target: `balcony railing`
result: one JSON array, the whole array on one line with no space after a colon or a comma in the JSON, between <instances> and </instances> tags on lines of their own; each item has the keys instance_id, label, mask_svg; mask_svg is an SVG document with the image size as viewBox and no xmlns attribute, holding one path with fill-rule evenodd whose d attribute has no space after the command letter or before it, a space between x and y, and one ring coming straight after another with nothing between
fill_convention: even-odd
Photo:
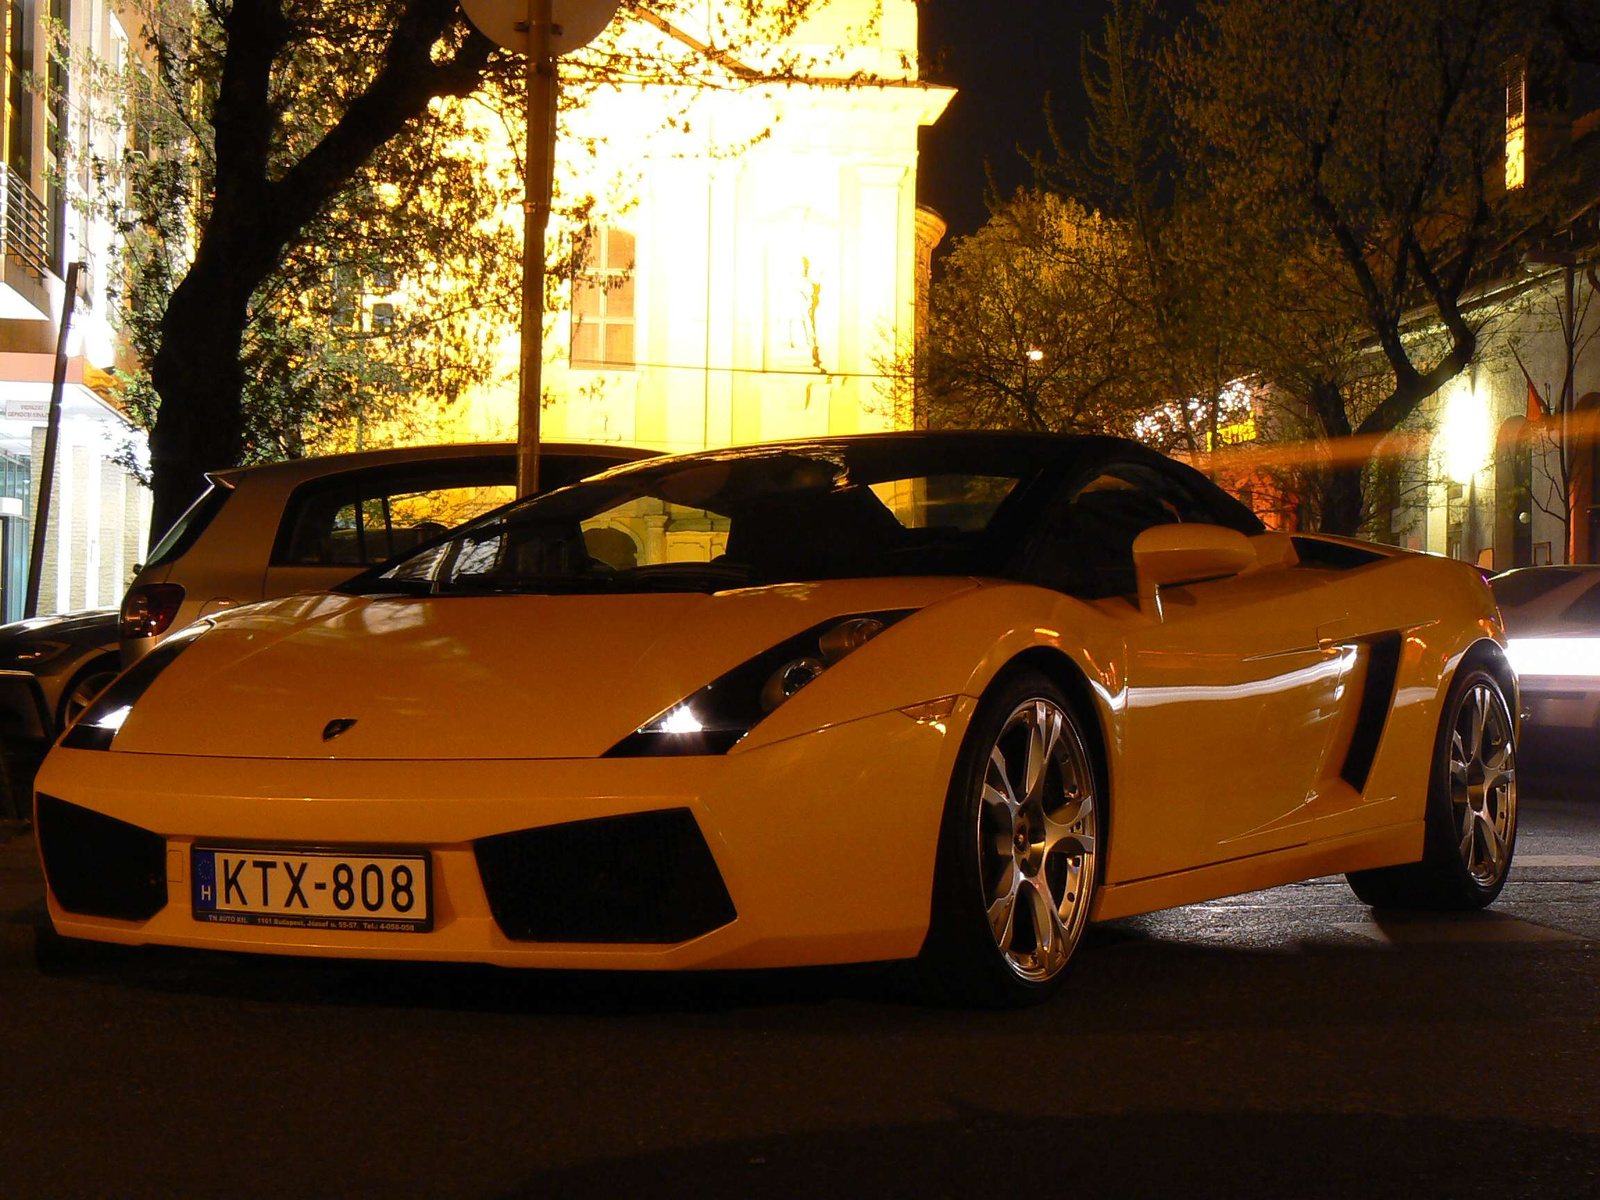
<instances>
[{"instance_id":1,"label":"balcony railing","mask_svg":"<svg viewBox=\"0 0 1600 1200\"><path fill-rule=\"evenodd\" d=\"M19 175L0 164L0 234L6 254L13 256L41 280L50 272L48 249L48 228L45 204Z\"/></svg>"}]
</instances>

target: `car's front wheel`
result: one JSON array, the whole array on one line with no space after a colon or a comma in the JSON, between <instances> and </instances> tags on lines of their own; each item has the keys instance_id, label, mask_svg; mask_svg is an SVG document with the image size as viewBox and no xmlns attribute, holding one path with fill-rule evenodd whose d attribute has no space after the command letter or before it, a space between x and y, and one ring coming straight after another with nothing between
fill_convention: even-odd
<instances>
[{"instance_id":1,"label":"car's front wheel","mask_svg":"<svg viewBox=\"0 0 1600 1200\"><path fill-rule=\"evenodd\" d=\"M1489 905L1502 890L1512 862L1517 830L1517 797L1515 725L1503 692L1493 674L1477 666L1460 671L1448 694L1435 747L1425 819L1424 856L1420 863L1351 873L1346 877L1358 898L1375 907L1472 910Z\"/></svg>"},{"instance_id":2,"label":"car's front wheel","mask_svg":"<svg viewBox=\"0 0 1600 1200\"><path fill-rule=\"evenodd\" d=\"M1102 803L1086 726L1074 706L1048 678L1031 670L1015 672L990 691L975 714L947 797L936 871L932 921L922 960L939 990L961 1002L990 1006L1017 1006L1044 1001L1060 987L1087 925L1097 882Z\"/></svg>"},{"instance_id":3,"label":"car's front wheel","mask_svg":"<svg viewBox=\"0 0 1600 1200\"><path fill-rule=\"evenodd\" d=\"M95 660L77 672L64 690L57 714L57 733L66 728L116 677L120 670L120 662L115 655L109 655Z\"/></svg>"}]
</instances>

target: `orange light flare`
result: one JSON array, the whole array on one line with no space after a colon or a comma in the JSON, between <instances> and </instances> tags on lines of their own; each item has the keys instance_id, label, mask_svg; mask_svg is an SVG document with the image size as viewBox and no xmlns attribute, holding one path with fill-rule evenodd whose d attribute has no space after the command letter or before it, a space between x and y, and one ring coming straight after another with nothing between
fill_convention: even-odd
<instances>
[{"instance_id":1,"label":"orange light flare","mask_svg":"<svg viewBox=\"0 0 1600 1200\"><path fill-rule=\"evenodd\" d=\"M1375 458L1405 458L1426 455L1435 437L1428 431L1397 431L1389 433L1283 442L1255 442L1222 446L1219 450L1191 455L1174 454L1203 472L1247 471L1256 468L1359 466ZM1568 439L1600 439L1600 409L1587 409L1565 415L1552 415L1526 421L1517 436L1519 440L1529 441L1545 432L1564 433Z\"/></svg>"}]
</instances>

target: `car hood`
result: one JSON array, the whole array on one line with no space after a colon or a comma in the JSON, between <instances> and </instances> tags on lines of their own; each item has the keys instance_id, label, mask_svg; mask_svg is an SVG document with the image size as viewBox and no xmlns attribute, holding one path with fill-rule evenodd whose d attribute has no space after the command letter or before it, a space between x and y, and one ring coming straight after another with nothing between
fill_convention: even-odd
<instances>
[{"instance_id":1,"label":"car hood","mask_svg":"<svg viewBox=\"0 0 1600 1200\"><path fill-rule=\"evenodd\" d=\"M640 726L732 668L799 632L839 615L925 606L976 584L967 578L825 581L710 594L528 595L429 598L298 596L235 610L181 653L133 706L114 742L114 751L222 757L355 760L569 758L600 756ZM345 731L325 741L329 722L354 722Z\"/></svg>"},{"instance_id":2,"label":"car hood","mask_svg":"<svg viewBox=\"0 0 1600 1200\"><path fill-rule=\"evenodd\" d=\"M69 614L27 619L0 626L0 643L43 641L52 640L96 644L116 641L119 613L118 609L96 609Z\"/></svg>"}]
</instances>

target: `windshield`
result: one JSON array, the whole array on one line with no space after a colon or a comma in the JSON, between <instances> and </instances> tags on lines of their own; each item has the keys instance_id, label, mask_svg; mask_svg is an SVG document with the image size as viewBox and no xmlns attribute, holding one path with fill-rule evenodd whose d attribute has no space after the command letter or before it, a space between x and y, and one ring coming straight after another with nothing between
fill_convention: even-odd
<instances>
[{"instance_id":1,"label":"windshield","mask_svg":"<svg viewBox=\"0 0 1600 1200\"><path fill-rule=\"evenodd\" d=\"M813 447L711 454L634 468L499 510L380 573L354 579L344 590L364 593L467 594L685 590L702 591L833 578L987 573L997 558L996 517L1040 465L1037 455L1002 455L984 448L899 446L893 454L821 444Z\"/></svg>"},{"instance_id":2,"label":"windshield","mask_svg":"<svg viewBox=\"0 0 1600 1200\"><path fill-rule=\"evenodd\" d=\"M145 569L165 565L186 553L213 520L233 493L232 485L222 485L212 481L206 489L167 531L150 553Z\"/></svg>"}]
</instances>

